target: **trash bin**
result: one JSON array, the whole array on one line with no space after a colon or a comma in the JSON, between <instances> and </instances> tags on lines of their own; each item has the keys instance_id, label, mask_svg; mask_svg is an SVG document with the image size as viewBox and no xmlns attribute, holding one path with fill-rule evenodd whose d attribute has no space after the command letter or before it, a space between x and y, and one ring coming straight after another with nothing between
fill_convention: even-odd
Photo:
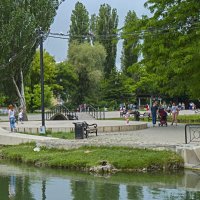
<instances>
[{"instance_id":1,"label":"trash bin","mask_svg":"<svg viewBox=\"0 0 200 200\"><path fill-rule=\"evenodd\" d=\"M75 124L75 139L83 139L84 137L84 123L82 122L78 122L76 123L72 123Z\"/></svg>"}]
</instances>

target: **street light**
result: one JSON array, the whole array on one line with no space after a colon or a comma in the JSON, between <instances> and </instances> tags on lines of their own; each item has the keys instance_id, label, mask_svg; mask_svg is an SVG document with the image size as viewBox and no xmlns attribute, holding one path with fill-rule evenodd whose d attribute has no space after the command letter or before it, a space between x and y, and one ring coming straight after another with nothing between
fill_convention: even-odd
<instances>
[{"instance_id":1,"label":"street light","mask_svg":"<svg viewBox=\"0 0 200 200\"><path fill-rule=\"evenodd\" d=\"M41 103L42 119L42 126L40 128L40 133L44 133L43 134L46 132L45 129L45 114L44 99L44 71L43 56L43 45L44 33L41 28L39 28L40 44L40 68L41 84Z\"/></svg>"}]
</instances>

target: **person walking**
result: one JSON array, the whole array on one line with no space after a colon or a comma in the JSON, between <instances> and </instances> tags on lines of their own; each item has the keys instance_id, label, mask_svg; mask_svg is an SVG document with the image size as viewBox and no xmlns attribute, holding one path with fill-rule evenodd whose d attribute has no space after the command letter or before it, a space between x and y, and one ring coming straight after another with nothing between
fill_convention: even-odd
<instances>
[{"instance_id":1,"label":"person walking","mask_svg":"<svg viewBox=\"0 0 200 200\"><path fill-rule=\"evenodd\" d=\"M157 102L155 101L152 106L151 108L151 112L152 118L153 127L155 127L156 123L157 114L158 110Z\"/></svg>"},{"instance_id":2,"label":"person walking","mask_svg":"<svg viewBox=\"0 0 200 200\"><path fill-rule=\"evenodd\" d=\"M177 119L179 112L178 105L177 107L175 103L173 103L172 106L171 110L172 116L172 121L171 125L173 125L173 123L176 123L176 127L177 125Z\"/></svg>"},{"instance_id":3,"label":"person walking","mask_svg":"<svg viewBox=\"0 0 200 200\"><path fill-rule=\"evenodd\" d=\"M16 128L15 123L15 111L13 105L9 105L8 116L10 124L11 132L14 132Z\"/></svg>"},{"instance_id":4,"label":"person walking","mask_svg":"<svg viewBox=\"0 0 200 200\"><path fill-rule=\"evenodd\" d=\"M22 125L23 123L23 109L21 109L18 115L18 120Z\"/></svg>"}]
</instances>

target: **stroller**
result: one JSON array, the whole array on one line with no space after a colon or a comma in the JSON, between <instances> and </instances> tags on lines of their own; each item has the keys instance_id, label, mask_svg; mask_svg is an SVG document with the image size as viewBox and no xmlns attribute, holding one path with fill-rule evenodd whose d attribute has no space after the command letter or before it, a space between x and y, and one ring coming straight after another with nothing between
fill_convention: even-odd
<instances>
[{"instance_id":1,"label":"stroller","mask_svg":"<svg viewBox=\"0 0 200 200\"><path fill-rule=\"evenodd\" d=\"M161 126L165 125L166 127L167 125L167 112L163 109L165 108L160 108L158 112L159 112L159 117L160 121L158 125Z\"/></svg>"}]
</instances>

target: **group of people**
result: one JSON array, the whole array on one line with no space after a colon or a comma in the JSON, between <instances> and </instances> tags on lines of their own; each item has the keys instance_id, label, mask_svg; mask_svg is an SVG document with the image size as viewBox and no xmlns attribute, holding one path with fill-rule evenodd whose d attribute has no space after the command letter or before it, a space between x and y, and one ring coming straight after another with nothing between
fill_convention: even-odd
<instances>
[{"instance_id":1,"label":"group of people","mask_svg":"<svg viewBox=\"0 0 200 200\"><path fill-rule=\"evenodd\" d=\"M161 105L160 104L159 106L157 101L155 101L152 106L151 108L152 122L154 127L156 124L157 115L159 114L159 111L165 112L166 113L165 115L167 116L167 112L171 114L172 116L172 121L171 125L173 125L175 123L177 127L177 119L179 112L180 109L179 108L174 101L170 107L167 107L167 109Z\"/></svg>"},{"instance_id":2,"label":"group of people","mask_svg":"<svg viewBox=\"0 0 200 200\"><path fill-rule=\"evenodd\" d=\"M18 112L18 116L16 116L16 112L13 105L9 105L8 110L8 117L9 119L11 132L15 132L16 130L16 122L18 121L23 124L23 109L20 109L19 114Z\"/></svg>"}]
</instances>

